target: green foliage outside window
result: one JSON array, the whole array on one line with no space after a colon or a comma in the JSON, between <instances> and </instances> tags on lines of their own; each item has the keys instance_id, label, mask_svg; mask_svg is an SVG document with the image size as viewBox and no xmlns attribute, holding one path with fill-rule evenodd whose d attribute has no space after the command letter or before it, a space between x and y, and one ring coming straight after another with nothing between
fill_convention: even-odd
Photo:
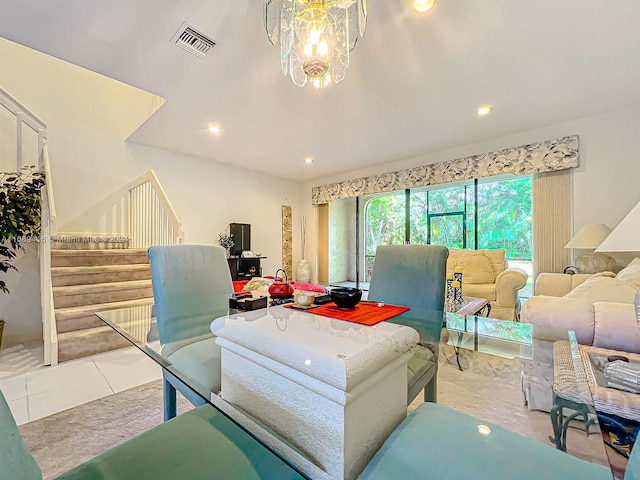
<instances>
[{"instance_id":1,"label":"green foliage outside window","mask_svg":"<svg viewBox=\"0 0 640 480\"><path fill-rule=\"evenodd\" d=\"M531 177L521 177L506 180L478 183L477 190L478 226L475 225L475 199L473 183L446 188L415 189L410 192L410 239L405 238L405 191L400 191L369 200L365 214L367 269L369 273L377 245L403 244L408 239L413 244L441 244L451 248L463 248L463 230L466 235L466 248L475 249L475 236L478 235L478 249L505 249L507 259L532 259L531 210ZM428 231L428 217L431 213L431 232ZM437 217L433 214L450 214Z\"/></svg>"},{"instance_id":2,"label":"green foliage outside window","mask_svg":"<svg viewBox=\"0 0 640 480\"><path fill-rule=\"evenodd\" d=\"M478 233L479 237L478 248L483 249L497 249L504 248L506 252L506 258L517 259L532 259L532 220L531 181L530 177L480 184L478 186Z\"/></svg>"},{"instance_id":3,"label":"green foliage outside window","mask_svg":"<svg viewBox=\"0 0 640 480\"><path fill-rule=\"evenodd\" d=\"M386 196L372 199L367 208L366 220L365 224L366 232L366 255L375 255L376 246L384 245L401 244L405 242L405 194L402 190L401 192L394 192Z\"/></svg>"}]
</instances>

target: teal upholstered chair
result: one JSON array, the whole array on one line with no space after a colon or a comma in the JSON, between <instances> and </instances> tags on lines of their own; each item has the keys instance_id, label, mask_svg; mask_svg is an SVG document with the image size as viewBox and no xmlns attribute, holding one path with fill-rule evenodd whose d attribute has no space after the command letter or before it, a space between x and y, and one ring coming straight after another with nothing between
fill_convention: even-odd
<instances>
[{"instance_id":1,"label":"teal upholstered chair","mask_svg":"<svg viewBox=\"0 0 640 480\"><path fill-rule=\"evenodd\" d=\"M423 403L392 433L359 477L362 480L379 480L393 478L413 478L495 480L612 480L612 475L609 468L582 460L549 446L444 406L431 403ZM634 448L628 463L625 480L640 480L640 448ZM490 433L482 435L478 426L490 427Z\"/></svg>"},{"instance_id":2,"label":"teal upholstered chair","mask_svg":"<svg viewBox=\"0 0 640 480\"><path fill-rule=\"evenodd\" d=\"M210 405L204 405L148 431L59 476L58 480L134 480L147 479L162 480L187 479L191 480L206 479L258 479L263 478L296 479L304 478L297 473ZM0 391L0 477L4 480L38 480L42 478L42 473L25 445L4 397Z\"/></svg>"},{"instance_id":3,"label":"teal upholstered chair","mask_svg":"<svg viewBox=\"0 0 640 480\"><path fill-rule=\"evenodd\" d=\"M448 249L437 245L391 245L377 247L368 296L368 300L406 306L410 307L414 315L422 319L419 324L408 325L418 330L423 341L426 331L436 329L438 333L442 329ZM436 384L437 356L425 346L419 345L408 365L408 404L424 389L425 401L436 401Z\"/></svg>"},{"instance_id":4,"label":"teal upholstered chair","mask_svg":"<svg viewBox=\"0 0 640 480\"><path fill-rule=\"evenodd\" d=\"M225 251L222 247L202 245L176 245L172 246L156 246L149 248L148 254L150 261L155 308L159 338L163 353L180 372L186 373L206 389L217 394L220 389L220 350L210 329L211 321L228 312L228 301L233 292L232 282ZM163 370L164 384L165 420L176 416L176 388L195 405L202 405L205 401L169 372Z\"/></svg>"},{"instance_id":5,"label":"teal upholstered chair","mask_svg":"<svg viewBox=\"0 0 640 480\"><path fill-rule=\"evenodd\" d=\"M431 403L423 403L401 423L399 427L390 435L360 476L360 480L385 480L389 478L414 478L494 480L588 480L612 480L612 474L609 468L579 459L550 446L522 436L448 407ZM624 480L640 480L640 444L637 439L626 466ZM640 327L640 289L635 300L637 321Z\"/></svg>"}]
</instances>

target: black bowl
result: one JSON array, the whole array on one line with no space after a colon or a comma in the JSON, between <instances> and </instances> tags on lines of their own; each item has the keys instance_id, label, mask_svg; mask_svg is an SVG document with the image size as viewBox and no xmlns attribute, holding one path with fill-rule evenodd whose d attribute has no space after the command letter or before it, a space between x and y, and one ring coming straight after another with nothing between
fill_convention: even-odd
<instances>
[{"instance_id":1,"label":"black bowl","mask_svg":"<svg viewBox=\"0 0 640 480\"><path fill-rule=\"evenodd\" d=\"M351 309L355 307L360 301L362 296L362 290L356 288L344 287L330 289L330 295L332 300L339 308L344 309Z\"/></svg>"}]
</instances>

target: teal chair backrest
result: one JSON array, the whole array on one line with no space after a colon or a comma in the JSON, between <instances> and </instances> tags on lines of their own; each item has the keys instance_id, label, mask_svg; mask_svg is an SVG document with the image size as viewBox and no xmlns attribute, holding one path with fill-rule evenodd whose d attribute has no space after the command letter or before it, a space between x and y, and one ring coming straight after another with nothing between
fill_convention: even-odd
<instances>
[{"instance_id":1,"label":"teal chair backrest","mask_svg":"<svg viewBox=\"0 0 640 480\"><path fill-rule=\"evenodd\" d=\"M23 442L13 416L5 399L5 398L0 390L0 479L23 480L38 480L42 479L42 474L38 466Z\"/></svg>"},{"instance_id":2,"label":"teal chair backrest","mask_svg":"<svg viewBox=\"0 0 640 480\"><path fill-rule=\"evenodd\" d=\"M222 247L202 245L175 245L173 246L155 246L148 249L151 271L155 309L160 343L166 344L210 334L210 323L216 318L228 313L228 301L233 292L232 282L225 251Z\"/></svg>"},{"instance_id":3,"label":"teal chair backrest","mask_svg":"<svg viewBox=\"0 0 640 480\"><path fill-rule=\"evenodd\" d=\"M428 310L443 310L444 306L446 271L446 263L448 256L448 248L437 245L391 245L377 247L368 296L369 300L378 301Z\"/></svg>"}]
</instances>

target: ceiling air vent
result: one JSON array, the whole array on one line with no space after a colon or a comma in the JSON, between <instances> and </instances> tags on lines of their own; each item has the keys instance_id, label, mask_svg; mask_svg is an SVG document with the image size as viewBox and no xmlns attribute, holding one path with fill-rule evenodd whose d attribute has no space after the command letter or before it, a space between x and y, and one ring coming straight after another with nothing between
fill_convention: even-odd
<instances>
[{"instance_id":1,"label":"ceiling air vent","mask_svg":"<svg viewBox=\"0 0 640 480\"><path fill-rule=\"evenodd\" d=\"M198 57L203 58L211 48L216 45L215 41L192 28L185 23L182 25L172 40L177 46Z\"/></svg>"}]
</instances>

